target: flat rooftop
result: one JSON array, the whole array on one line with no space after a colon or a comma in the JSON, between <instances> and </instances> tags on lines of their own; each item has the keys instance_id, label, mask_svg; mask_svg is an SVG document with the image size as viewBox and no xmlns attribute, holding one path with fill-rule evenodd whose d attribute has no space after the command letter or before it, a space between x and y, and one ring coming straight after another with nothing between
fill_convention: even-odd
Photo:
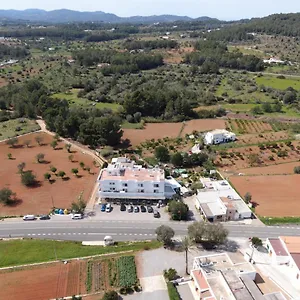
<instances>
[{"instance_id":1,"label":"flat rooftop","mask_svg":"<svg viewBox=\"0 0 300 300\"><path fill-rule=\"evenodd\" d=\"M242 254L238 252L233 254L236 256L236 262L233 262L233 261L227 253L224 253L212 255L197 257L194 259L196 260L198 265L203 269L206 274L207 278L211 275L214 275L215 272L220 271L226 271L229 269L234 271L239 274L242 274L250 272L256 272L255 268L244 259Z\"/></svg>"},{"instance_id":2,"label":"flat rooftop","mask_svg":"<svg viewBox=\"0 0 300 300\"><path fill-rule=\"evenodd\" d=\"M138 169L124 168L122 172L119 174L111 174L108 169L104 169L100 175L98 180L109 180L116 181L114 180L127 181L164 181L164 171L159 169L150 169L140 168Z\"/></svg>"}]
</instances>

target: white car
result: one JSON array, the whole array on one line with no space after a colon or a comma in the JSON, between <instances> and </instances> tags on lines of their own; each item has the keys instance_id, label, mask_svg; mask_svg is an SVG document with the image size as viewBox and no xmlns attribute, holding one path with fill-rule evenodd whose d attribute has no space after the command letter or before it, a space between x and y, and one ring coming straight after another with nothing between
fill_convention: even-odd
<instances>
[{"instance_id":1,"label":"white car","mask_svg":"<svg viewBox=\"0 0 300 300\"><path fill-rule=\"evenodd\" d=\"M33 220L37 219L36 218L35 215L25 215L23 218L24 221Z\"/></svg>"},{"instance_id":2,"label":"white car","mask_svg":"<svg viewBox=\"0 0 300 300\"><path fill-rule=\"evenodd\" d=\"M77 220L78 219L82 219L83 217L83 215L81 214L73 214L72 217L72 219Z\"/></svg>"},{"instance_id":3,"label":"white car","mask_svg":"<svg viewBox=\"0 0 300 300\"><path fill-rule=\"evenodd\" d=\"M109 202L106 206L106 212L110 212L112 208L112 206Z\"/></svg>"}]
</instances>

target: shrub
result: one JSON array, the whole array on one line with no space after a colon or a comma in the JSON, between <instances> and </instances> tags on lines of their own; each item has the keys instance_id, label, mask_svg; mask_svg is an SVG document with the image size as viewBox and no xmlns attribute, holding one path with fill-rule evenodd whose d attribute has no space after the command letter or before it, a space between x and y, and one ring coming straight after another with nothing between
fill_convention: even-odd
<instances>
[{"instance_id":1,"label":"shrub","mask_svg":"<svg viewBox=\"0 0 300 300\"><path fill-rule=\"evenodd\" d=\"M300 166L295 166L294 169L294 173L296 174L300 174Z\"/></svg>"},{"instance_id":2,"label":"shrub","mask_svg":"<svg viewBox=\"0 0 300 300\"><path fill-rule=\"evenodd\" d=\"M175 280L178 276L177 271L175 269L171 268L167 269L169 270L164 270L163 274L165 278L169 281Z\"/></svg>"},{"instance_id":3,"label":"shrub","mask_svg":"<svg viewBox=\"0 0 300 300\"><path fill-rule=\"evenodd\" d=\"M35 184L36 182L36 176L32 173L33 172L29 170L24 172L21 175L21 181L23 185L27 186L31 186Z\"/></svg>"},{"instance_id":4,"label":"shrub","mask_svg":"<svg viewBox=\"0 0 300 300\"><path fill-rule=\"evenodd\" d=\"M115 291L109 291L105 293L102 299L103 300L118 300L119 298L118 293Z\"/></svg>"}]
</instances>

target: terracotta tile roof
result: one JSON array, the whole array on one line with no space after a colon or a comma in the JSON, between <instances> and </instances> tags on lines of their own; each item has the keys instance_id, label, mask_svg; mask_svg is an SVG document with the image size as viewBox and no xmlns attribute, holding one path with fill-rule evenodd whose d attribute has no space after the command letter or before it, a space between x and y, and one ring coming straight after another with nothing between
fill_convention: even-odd
<instances>
[{"instance_id":1,"label":"terracotta tile roof","mask_svg":"<svg viewBox=\"0 0 300 300\"><path fill-rule=\"evenodd\" d=\"M273 238L269 239L269 241L270 243L273 248L273 249L277 256L288 256L288 254L284 247L284 245L283 245L281 240L277 238L271 239Z\"/></svg>"},{"instance_id":2,"label":"terracotta tile roof","mask_svg":"<svg viewBox=\"0 0 300 300\"><path fill-rule=\"evenodd\" d=\"M209 289L209 287L208 283L201 270L193 270L192 273L194 278L197 282L200 288L200 290L204 290Z\"/></svg>"},{"instance_id":3,"label":"terracotta tile roof","mask_svg":"<svg viewBox=\"0 0 300 300\"><path fill-rule=\"evenodd\" d=\"M291 253L291 255L293 259L299 270L300 270L300 253Z\"/></svg>"}]
</instances>

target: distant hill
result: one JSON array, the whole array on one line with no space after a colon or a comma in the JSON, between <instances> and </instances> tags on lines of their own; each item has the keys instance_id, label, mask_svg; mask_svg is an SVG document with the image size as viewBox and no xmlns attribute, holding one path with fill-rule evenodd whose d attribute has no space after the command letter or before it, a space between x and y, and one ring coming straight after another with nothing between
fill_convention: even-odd
<instances>
[{"instance_id":1,"label":"distant hill","mask_svg":"<svg viewBox=\"0 0 300 300\"><path fill-rule=\"evenodd\" d=\"M218 20L207 17L200 17L196 19L191 18L186 16L166 15L140 16L124 17L120 17L114 14L102 12L103 11L89 12L83 12L64 9L49 11L42 10L38 9L29 9L25 10L0 10L0 20L25 20L33 22L63 23L74 22L96 22L119 23L123 23L127 22L132 23L148 23L163 22L186 21L190 21L194 20L208 22L206 21Z\"/></svg>"}]
</instances>

